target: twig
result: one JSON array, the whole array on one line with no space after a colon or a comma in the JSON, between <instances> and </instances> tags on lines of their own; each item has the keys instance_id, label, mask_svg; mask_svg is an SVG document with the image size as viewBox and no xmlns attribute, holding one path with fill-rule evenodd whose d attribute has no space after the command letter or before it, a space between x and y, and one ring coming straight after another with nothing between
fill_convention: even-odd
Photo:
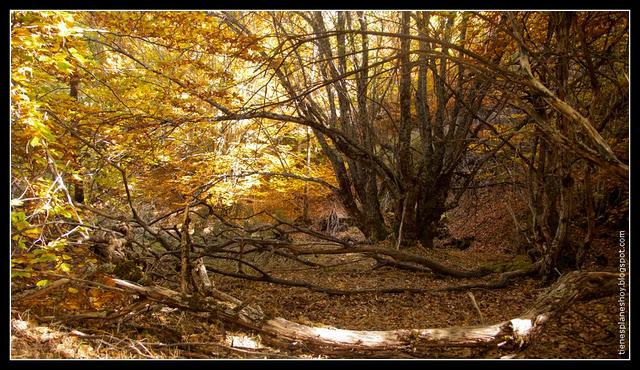
<instances>
[{"instance_id":1,"label":"twig","mask_svg":"<svg viewBox=\"0 0 640 370\"><path fill-rule=\"evenodd\" d=\"M403 203L401 219L400 226L399 224L398 236L396 246L396 250L399 250L400 248L402 236L403 226L404 222L405 214L408 198L408 196L405 196Z\"/></svg>"},{"instance_id":2,"label":"twig","mask_svg":"<svg viewBox=\"0 0 640 370\"><path fill-rule=\"evenodd\" d=\"M478 305L472 292L470 291L467 292L468 295L471 299L473 305L477 311L480 317L480 321L481 325L485 325L485 322L484 317Z\"/></svg>"},{"instance_id":3,"label":"twig","mask_svg":"<svg viewBox=\"0 0 640 370\"><path fill-rule=\"evenodd\" d=\"M532 275L538 272L540 267L540 262L537 262L528 267L524 269L504 272L495 280L487 282L481 283L474 283L466 284L439 289L442 290L451 291L455 291L473 289L479 288L490 289L496 289L506 287L511 280L517 277L522 277Z\"/></svg>"},{"instance_id":4,"label":"twig","mask_svg":"<svg viewBox=\"0 0 640 370\"><path fill-rule=\"evenodd\" d=\"M59 180L61 187L67 198L67 202L73 212L74 215L80 224L83 223L82 219L77 211L71 196L66 186L63 181L62 177L59 173L46 145L45 147L45 151L47 155L48 162L51 169ZM88 233L87 235L86 232L82 232L83 237L88 237Z\"/></svg>"},{"instance_id":5,"label":"twig","mask_svg":"<svg viewBox=\"0 0 640 370\"><path fill-rule=\"evenodd\" d=\"M16 297L12 297L12 301L19 301L25 299L32 299L40 296L54 289L66 284L70 282L71 280L67 278L62 278L41 288L34 291L32 290L23 293Z\"/></svg>"},{"instance_id":6,"label":"twig","mask_svg":"<svg viewBox=\"0 0 640 370\"><path fill-rule=\"evenodd\" d=\"M135 342L131 340L130 339L130 343L128 347L131 348L139 354L140 356L148 358L153 358L153 355L148 355L143 353L137 347ZM146 350L146 349L144 346L143 348ZM148 350L147 351L148 353Z\"/></svg>"},{"instance_id":7,"label":"twig","mask_svg":"<svg viewBox=\"0 0 640 370\"><path fill-rule=\"evenodd\" d=\"M74 315L66 315L54 316L56 315L48 316L38 316L39 320L44 321L68 321L73 320L96 319L103 319L107 320L113 318L105 311L101 311L97 312L90 312L82 313Z\"/></svg>"},{"instance_id":8,"label":"twig","mask_svg":"<svg viewBox=\"0 0 640 370\"><path fill-rule=\"evenodd\" d=\"M148 353L149 357L152 358L154 357L150 350L145 347L143 343L139 341L135 341L134 343L138 345L144 350Z\"/></svg>"},{"instance_id":9,"label":"twig","mask_svg":"<svg viewBox=\"0 0 640 370\"><path fill-rule=\"evenodd\" d=\"M65 278L73 281L78 282L85 284L97 286L101 288L115 291L125 293L126 291L120 288L110 286L93 281L88 280L59 274L51 272L45 271L37 271L22 269L13 268L12 271L27 272L35 274L39 274L56 277Z\"/></svg>"}]
</instances>

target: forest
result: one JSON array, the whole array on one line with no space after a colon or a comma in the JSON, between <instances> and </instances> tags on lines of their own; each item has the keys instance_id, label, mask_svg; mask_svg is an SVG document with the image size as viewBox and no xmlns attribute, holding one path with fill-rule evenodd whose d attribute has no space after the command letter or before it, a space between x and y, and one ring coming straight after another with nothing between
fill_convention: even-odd
<instances>
[{"instance_id":1,"label":"forest","mask_svg":"<svg viewBox=\"0 0 640 370\"><path fill-rule=\"evenodd\" d=\"M18 359L629 359L629 11L266 11L89 11L13 10L10 14L10 357Z\"/></svg>"}]
</instances>

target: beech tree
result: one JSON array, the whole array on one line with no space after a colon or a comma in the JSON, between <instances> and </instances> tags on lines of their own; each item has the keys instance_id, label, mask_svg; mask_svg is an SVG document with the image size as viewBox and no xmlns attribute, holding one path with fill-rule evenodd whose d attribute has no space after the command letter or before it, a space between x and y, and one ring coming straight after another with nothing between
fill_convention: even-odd
<instances>
[{"instance_id":1,"label":"beech tree","mask_svg":"<svg viewBox=\"0 0 640 370\"><path fill-rule=\"evenodd\" d=\"M375 22L364 12L339 12L331 14L309 12L301 13L285 21L279 15L271 15L279 42L274 55L265 55L276 78L289 96L284 102L295 106L296 116L280 116L312 127L320 145L331 162L338 185L337 195L364 234L373 240L384 239L392 229L396 241L421 241L424 246L431 247L441 215L456 203L447 203L453 180L468 183L473 174L456 171L469 147L488 118L504 108L503 100L488 97L492 80L477 77L463 48L449 48L454 39L473 45L479 41L478 25L470 25L469 16L455 13L402 12L399 19L378 18ZM482 35L486 53L490 51L489 62L499 64L506 49L500 43L504 33L488 22L489 35ZM225 18L245 35L254 35L253 31L229 13ZM243 117L265 115L258 105ZM293 32L302 26L310 36L293 36ZM384 220L387 207L392 211L391 221ZM389 205L380 204L385 194L389 197ZM504 20L499 14L493 17ZM279 56L286 52L286 59Z\"/></svg>"}]
</instances>

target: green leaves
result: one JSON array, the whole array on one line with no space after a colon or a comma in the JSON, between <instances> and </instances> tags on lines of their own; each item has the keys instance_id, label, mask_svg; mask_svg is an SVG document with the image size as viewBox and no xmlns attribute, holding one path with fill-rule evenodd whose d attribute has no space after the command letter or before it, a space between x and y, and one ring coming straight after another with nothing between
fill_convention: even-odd
<instances>
[{"instance_id":1,"label":"green leaves","mask_svg":"<svg viewBox=\"0 0 640 370\"><path fill-rule=\"evenodd\" d=\"M34 264L41 263L52 262L56 261L58 257L53 253L49 252L43 252L37 257L28 260L29 265L30 264ZM35 252L41 251L43 250L38 250Z\"/></svg>"},{"instance_id":2,"label":"green leaves","mask_svg":"<svg viewBox=\"0 0 640 370\"><path fill-rule=\"evenodd\" d=\"M15 229L19 231L31 226L29 222L26 221L26 216L25 212L19 211L17 212L11 212L11 224Z\"/></svg>"},{"instance_id":3,"label":"green leaves","mask_svg":"<svg viewBox=\"0 0 640 370\"><path fill-rule=\"evenodd\" d=\"M34 250L27 253L22 253L11 259L11 265L12 269L20 268L26 270L31 270L35 269L40 270L58 271L66 273L71 273L75 264L73 256L63 252L67 241L60 243L54 243L52 246ZM30 277L32 273L28 272L12 271L13 277Z\"/></svg>"}]
</instances>

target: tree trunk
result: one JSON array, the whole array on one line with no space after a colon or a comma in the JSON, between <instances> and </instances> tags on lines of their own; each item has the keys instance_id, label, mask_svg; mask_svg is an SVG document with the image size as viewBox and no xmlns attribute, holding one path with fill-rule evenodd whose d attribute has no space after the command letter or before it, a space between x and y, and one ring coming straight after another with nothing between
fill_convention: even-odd
<instances>
[{"instance_id":1,"label":"tree trunk","mask_svg":"<svg viewBox=\"0 0 640 370\"><path fill-rule=\"evenodd\" d=\"M559 207L559 213L558 220L554 237L547 250L544 256L541 268L541 274L544 278L547 281L551 280L563 247L566 241L568 229L569 213L569 206L570 188L563 182L560 193Z\"/></svg>"},{"instance_id":2,"label":"tree trunk","mask_svg":"<svg viewBox=\"0 0 640 370\"><path fill-rule=\"evenodd\" d=\"M550 229L555 231L552 239L547 239L547 248L543 257L541 273L545 281L549 281L553 279L558 261L566 242L568 234L568 224L570 216L571 207L570 203L573 180L571 176L571 158L570 153L562 148L551 148L552 161L548 167L555 175L553 180L545 182L550 186L546 192L549 198L546 205L547 224ZM570 41L569 37L573 16L571 12L562 12L558 13L552 13L552 17L555 21L555 35L558 47L562 50L568 50ZM560 53L555 70L558 89L558 97L563 100L567 98L569 78L569 56L565 53ZM559 132L570 139L577 140L566 116L558 114L556 119Z\"/></svg>"},{"instance_id":3,"label":"tree trunk","mask_svg":"<svg viewBox=\"0 0 640 370\"><path fill-rule=\"evenodd\" d=\"M74 190L74 201L77 203L84 203L84 185L82 180L73 179L72 181ZM69 83L70 93L70 97L76 102L78 98L78 92L79 78L77 74L78 73L74 73L71 78ZM74 122L73 124L74 128L78 124Z\"/></svg>"},{"instance_id":4,"label":"tree trunk","mask_svg":"<svg viewBox=\"0 0 640 370\"><path fill-rule=\"evenodd\" d=\"M180 284L182 293L185 294L189 293L192 280L191 272L190 255L191 244L189 236L189 225L190 221L189 212L189 205L187 204L184 209L182 226L181 231L181 239L180 243L181 255L181 277Z\"/></svg>"},{"instance_id":5,"label":"tree trunk","mask_svg":"<svg viewBox=\"0 0 640 370\"><path fill-rule=\"evenodd\" d=\"M428 248L432 248L436 237L441 217L445 210L445 202L448 194L450 181L448 176L442 176L432 185L416 186L411 192L407 193L408 199L407 207L405 211L403 230L403 240L407 243L420 241L423 247ZM402 205L399 201L400 212L396 212L396 222L399 224L402 212Z\"/></svg>"},{"instance_id":6,"label":"tree trunk","mask_svg":"<svg viewBox=\"0 0 640 370\"><path fill-rule=\"evenodd\" d=\"M311 173L310 174L311 166L311 128L307 126L306 129L306 164L305 168L307 177L310 177ZM303 216L304 223L310 222L309 209L309 184L305 181L304 188Z\"/></svg>"},{"instance_id":7,"label":"tree trunk","mask_svg":"<svg viewBox=\"0 0 640 370\"><path fill-rule=\"evenodd\" d=\"M359 227L371 242L381 241L387 238L388 232L384 219L382 215L379 201L377 197L377 192L369 192L370 196L364 199L364 203L362 206L363 212L361 212L362 220L357 221ZM373 181L375 181L374 177Z\"/></svg>"},{"instance_id":8,"label":"tree trunk","mask_svg":"<svg viewBox=\"0 0 640 370\"><path fill-rule=\"evenodd\" d=\"M368 331L348 330L331 327L318 327L299 324L280 317L271 318L265 315L260 307L242 302L214 289L211 297L196 300L186 295L158 286L145 287L118 279L112 279L117 286L156 301L179 308L212 313L220 320L231 322L250 329L254 329L294 344L302 344L307 348L314 348L320 351L339 349L369 351L373 350L412 351L418 348L441 347L494 347L504 349L518 349L530 343L542 330L545 323L550 319L561 314L576 301L611 295L618 292L617 283L618 274L605 272L572 272L565 275L537 299L533 306L515 318L490 325L483 326L418 329L404 329L381 331Z\"/></svg>"},{"instance_id":9,"label":"tree trunk","mask_svg":"<svg viewBox=\"0 0 640 370\"><path fill-rule=\"evenodd\" d=\"M592 187L592 180L591 178L592 166L588 164L585 171L584 190L584 202L586 210L586 216L587 230L586 235L582 243L580 244L576 253L576 268L580 269L582 266L589 250L594 237L595 212L594 209L594 199Z\"/></svg>"}]
</instances>

